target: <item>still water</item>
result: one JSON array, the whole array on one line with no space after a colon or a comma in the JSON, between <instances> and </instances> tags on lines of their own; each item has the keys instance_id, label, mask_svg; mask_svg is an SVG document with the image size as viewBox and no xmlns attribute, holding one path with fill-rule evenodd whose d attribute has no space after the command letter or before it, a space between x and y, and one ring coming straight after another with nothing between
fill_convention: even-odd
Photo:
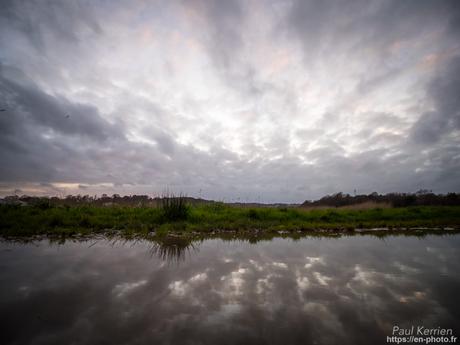
<instances>
[{"instance_id":1,"label":"still water","mask_svg":"<svg viewBox=\"0 0 460 345\"><path fill-rule=\"evenodd\" d=\"M460 235L447 236L407 237L388 237L381 239L370 236L331 238L276 239L255 244L239 241L208 240L191 245L163 246L146 241L118 242L103 240L54 244L44 241L27 244L0 243L0 344L385 344L394 326L406 327L415 326L451 328L455 336L460 336Z\"/></svg>"}]
</instances>

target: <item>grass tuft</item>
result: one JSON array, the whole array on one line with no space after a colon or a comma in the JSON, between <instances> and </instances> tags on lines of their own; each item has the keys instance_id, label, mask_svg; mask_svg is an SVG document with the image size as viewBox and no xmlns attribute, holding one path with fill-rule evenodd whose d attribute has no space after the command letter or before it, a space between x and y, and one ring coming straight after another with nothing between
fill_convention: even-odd
<instances>
[{"instance_id":1,"label":"grass tuft","mask_svg":"<svg viewBox=\"0 0 460 345\"><path fill-rule=\"evenodd\" d=\"M168 195L164 196L161 201L161 207L163 219L167 222L184 221L188 219L190 213L190 209L185 196L181 194L180 196Z\"/></svg>"}]
</instances>

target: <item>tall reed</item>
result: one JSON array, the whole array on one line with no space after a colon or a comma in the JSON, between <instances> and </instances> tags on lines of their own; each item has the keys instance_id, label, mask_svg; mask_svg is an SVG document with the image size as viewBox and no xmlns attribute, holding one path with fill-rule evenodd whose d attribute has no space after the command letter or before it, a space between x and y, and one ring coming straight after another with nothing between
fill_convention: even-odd
<instances>
[{"instance_id":1,"label":"tall reed","mask_svg":"<svg viewBox=\"0 0 460 345\"><path fill-rule=\"evenodd\" d=\"M190 210L187 200L185 195L181 194L178 196L169 193L165 195L164 194L161 200L161 204L162 214L165 221L178 221L187 220Z\"/></svg>"}]
</instances>

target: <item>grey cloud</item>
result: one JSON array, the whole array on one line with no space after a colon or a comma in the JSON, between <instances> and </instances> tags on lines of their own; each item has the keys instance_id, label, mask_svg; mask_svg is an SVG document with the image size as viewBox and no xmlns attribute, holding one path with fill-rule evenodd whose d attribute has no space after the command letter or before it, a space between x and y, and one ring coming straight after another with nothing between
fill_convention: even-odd
<instances>
[{"instance_id":1,"label":"grey cloud","mask_svg":"<svg viewBox=\"0 0 460 345\"><path fill-rule=\"evenodd\" d=\"M331 27L335 24L334 21L340 11L345 10L349 7L343 3L335 1L331 3L320 1L294 1L289 15L289 19L286 23L288 30L296 35L302 44L305 52L309 57L316 56L322 48L321 45L326 43L330 32Z\"/></svg>"},{"instance_id":2,"label":"grey cloud","mask_svg":"<svg viewBox=\"0 0 460 345\"><path fill-rule=\"evenodd\" d=\"M391 68L383 73L379 75L371 75L370 77L366 76L364 79L359 82L356 88L358 93L362 95L369 93L377 89L384 84L395 79L405 70L401 67L399 68Z\"/></svg>"},{"instance_id":3,"label":"grey cloud","mask_svg":"<svg viewBox=\"0 0 460 345\"><path fill-rule=\"evenodd\" d=\"M0 15L0 26L4 30L9 30L14 28L23 33L29 41L41 54L46 53L46 45L50 43L47 37L52 37L59 40L70 42L77 44L81 41L77 33L83 30L87 29L96 34L102 33L102 30L94 16L90 3L83 3L71 1L57 1L53 0L43 1L22 1L6 0L2 2L2 11Z\"/></svg>"},{"instance_id":4,"label":"grey cloud","mask_svg":"<svg viewBox=\"0 0 460 345\"><path fill-rule=\"evenodd\" d=\"M95 107L83 104L73 103L61 96L52 96L42 91L31 81L24 76L20 83L6 78L4 73L7 68L2 65L0 79L0 95L2 100L8 104L7 111L1 113L0 119L2 168L0 172L1 179L5 181L14 181L45 182L60 181L99 180L103 164L109 157L99 160L101 152L110 152L110 147L118 147L122 143L126 143L122 129L110 123L101 116ZM99 168L88 169L93 164L98 164Z\"/></svg>"},{"instance_id":5,"label":"grey cloud","mask_svg":"<svg viewBox=\"0 0 460 345\"><path fill-rule=\"evenodd\" d=\"M385 49L388 44L398 40L404 40L421 33L420 28L438 23L440 17L446 15L450 18L450 6L453 1L440 1L435 4L431 1L399 1L395 0L385 1L371 1L357 0L344 2L339 0L323 2L319 1L309 1L295 0L291 8L289 20L286 24L288 30L295 34L301 42L307 54L325 49L330 50L333 46L346 44L350 48L355 49L366 46L371 46L380 50Z\"/></svg>"},{"instance_id":6,"label":"grey cloud","mask_svg":"<svg viewBox=\"0 0 460 345\"><path fill-rule=\"evenodd\" d=\"M16 121L31 121L36 125L51 129L51 130L63 134L84 136L96 140L103 140L109 137L118 137L122 136L121 130L108 122L101 117L95 107L83 104L73 103L59 95L53 96L42 91L35 85L31 82L30 84L21 84L6 78L3 70L9 68L0 65L0 89L2 98L8 105L8 113L3 115L8 117L9 126L18 126L13 124Z\"/></svg>"},{"instance_id":7,"label":"grey cloud","mask_svg":"<svg viewBox=\"0 0 460 345\"><path fill-rule=\"evenodd\" d=\"M455 33L459 10L457 1L448 0L435 2L411 0L407 1L368 1L356 0L344 2L339 0L327 2L294 0L287 20L283 22L281 33L298 41L303 48L305 65L313 69L322 64L324 59L332 59L336 56L352 63L356 59L365 59L366 74L355 76L358 81L353 98L358 99L397 79L414 65L413 58L394 59L394 52L400 49L400 45L407 44L414 39L426 39L432 34L432 49L451 49L452 44L458 47L457 43L444 39L440 40L435 36L439 35L456 37ZM409 44L409 49L414 52L418 47Z\"/></svg>"},{"instance_id":8,"label":"grey cloud","mask_svg":"<svg viewBox=\"0 0 460 345\"><path fill-rule=\"evenodd\" d=\"M148 137L154 140L161 152L169 156L173 156L176 149L176 143L172 136L160 128L151 126L149 126L142 131Z\"/></svg>"},{"instance_id":9,"label":"grey cloud","mask_svg":"<svg viewBox=\"0 0 460 345\"><path fill-rule=\"evenodd\" d=\"M247 2L236 0L223 1L219 0L194 0L182 2L189 8L198 13L204 20L205 25L204 30L205 34L202 38L217 71L220 75L223 81L235 90L241 93L246 97L256 98L262 96L264 93L273 88L272 84L258 77L257 66L253 66L247 62L243 54L244 49L250 48L249 44L245 35L244 27L247 23L251 9ZM253 3L257 9L262 9L259 4Z\"/></svg>"},{"instance_id":10,"label":"grey cloud","mask_svg":"<svg viewBox=\"0 0 460 345\"><path fill-rule=\"evenodd\" d=\"M224 68L229 68L233 62L235 54L241 47L243 43L242 33L240 30L245 14L240 1L236 0L223 1L219 0L195 0L191 1L184 1L183 4L203 16L205 20L210 38L207 42L210 53L216 63Z\"/></svg>"},{"instance_id":11,"label":"grey cloud","mask_svg":"<svg viewBox=\"0 0 460 345\"><path fill-rule=\"evenodd\" d=\"M440 74L433 79L427 90L428 96L432 98L434 102L435 110L433 111L425 112L415 124L411 130L411 137L416 143L427 144L433 144L440 140L442 137L460 129L460 99L458 96L460 92L460 57L457 56L452 59L446 67L442 70Z\"/></svg>"},{"instance_id":12,"label":"grey cloud","mask_svg":"<svg viewBox=\"0 0 460 345\"><path fill-rule=\"evenodd\" d=\"M55 182L75 183L91 194L103 182L111 192L140 193L160 191L166 187L194 195L202 188L204 197L229 200L261 197L261 201L300 201L339 191L350 192L355 188L362 192L414 191L425 187L439 192L458 191L459 152L459 60L452 57L458 47L459 2L443 1L327 1L258 2L197 0L179 2L200 19L184 29L174 11L185 7L157 4L145 10L141 3L133 2L128 11L122 2L47 2L29 1L5 2L0 15L0 106L8 109L0 114L0 182L11 190L28 186L55 193ZM407 100L424 88L430 72L434 80L426 87L427 99L410 101L406 106L389 99L387 104L370 104L375 110L355 110L349 103L389 90L390 83L406 78L408 73L412 83L420 76L417 90L407 89ZM260 65L244 56L269 41L284 54L299 54L298 59L287 59L288 75L282 70L268 76ZM194 48L200 52L191 65L211 76L211 85L222 89L206 90L208 80L196 76L197 94L181 88L181 79L198 73L183 60L178 64L170 39L178 31L181 43L190 43L190 59ZM339 63L352 70L356 60L360 67L342 98L341 91L325 95L342 79L332 73ZM259 13L271 25L261 43L248 31ZM415 70L424 53L443 55L429 72ZM389 50L392 44L413 39L414 46L392 59ZM417 103L418 121L411 127L413 119L399 110ZM431 50L417 52L413 47L426 39ZM322 83L319 94L307 94L316 87L315 82ZM315 69L319 66L322 80L314 80ZM178 142L184 137L191 141L188 145ZM120 55L110 56L112 47ZM143 37L146 22L150 31ZM151 71L164 71L169 66L163 76Z\"/></svg>"},{"instance_id":13,"label":"grey cloud","mask_svg":"<svg viewBox=\"0 0 460 345\"><path fill-rule=\"evenodd\" d=\"M220 161L221 157L233 158L226 151L216 151L214 157L177 144L171 135L159 127L154 127L145 130L157 144L157 149L153 146L135 143L128 141L122 129L101 117L96 108L83 104L75 104L60 96L52 96L41 91L25 77L21 84L12 81L2 75L1 84L1 96L9 102L8 111L1 114L1 150L2 166L0 176L3 181L48 182L56 181L67 182L104 183L109 182L117 184L124 183L146 184L153 183L162 188L171 184L186 185L187 176L184 172L197 178L204 171L211 173L214 169L214 160ZM165 160L164 155L174 157L173 161ZM51 138L46 138L46 134L51 134ZM23 84L28 80L31 84Z\"/></svg>"},{"instance_id":14,"label":"grey cloud","mask_svg":"<svg viewBox=\"0 0 460 345\"><path fill-rule=\"evenodd\" d=\"M446 30L451 39L453 39L453 42L458 44L458 36L460 32L460 5L458 1L456 1L452 0L447 3L447 11L449 12L448 23Z\"/></svg>"}]
</instances>

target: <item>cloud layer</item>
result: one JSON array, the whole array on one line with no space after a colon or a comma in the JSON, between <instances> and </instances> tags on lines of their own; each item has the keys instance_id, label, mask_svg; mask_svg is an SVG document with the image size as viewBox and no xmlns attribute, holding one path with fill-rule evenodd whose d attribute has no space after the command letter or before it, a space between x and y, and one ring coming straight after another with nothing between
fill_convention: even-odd
<instances>
[{"instance_id":1,"label":"cloud layer","mask_svg":"<svg viewBox=\"0 0 460 345\"><path fill-rule=\"evenodd\" d=\"M458 95L460 90L460 8L457 1L352 1L345 4L341 1L219 1L198 0L161 2L132 1L129 6L121 2L37 1L5 1L0 16L0 181L0 193L57 194L86 193L154 194L166 189L220 200L301 201L336 192L405 192L428 188L437 192L460 191L460 104Z\"/></svg>"}]
</instances>

